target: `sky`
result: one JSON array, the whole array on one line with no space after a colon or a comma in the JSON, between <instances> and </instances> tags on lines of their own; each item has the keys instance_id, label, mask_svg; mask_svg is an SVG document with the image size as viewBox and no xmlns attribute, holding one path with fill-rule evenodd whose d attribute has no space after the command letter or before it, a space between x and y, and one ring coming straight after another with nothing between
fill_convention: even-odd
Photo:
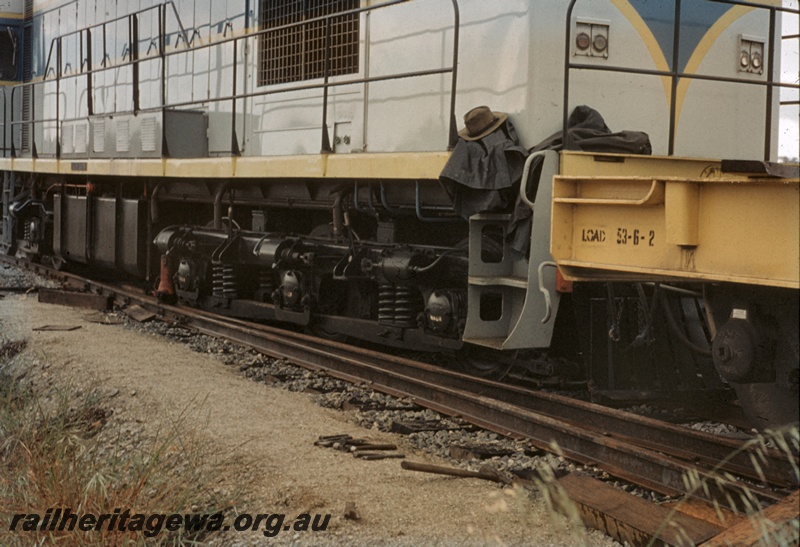
<instances>
[{"instance_id":1,"label":"sky","mask_svg":"<svg viewBox=\"0 0 800 547\"><path fill-rule=\"evenodd\" d=\"M800 157L800 106L794 105L781 107L780 114L779 143L779 150L778 155L782 157L796 158ZM796 84L800 83L798 60L800 56L800 39L782 41L781 78L783 82ZM798 16L791 14L783 14L783 35L798 34ZM800 96L800 90L792 89L781 89L781 101L797 101ZM794 9L798 9L799 0L783 0L783 6Z\"/></svg>"}]
</instances>

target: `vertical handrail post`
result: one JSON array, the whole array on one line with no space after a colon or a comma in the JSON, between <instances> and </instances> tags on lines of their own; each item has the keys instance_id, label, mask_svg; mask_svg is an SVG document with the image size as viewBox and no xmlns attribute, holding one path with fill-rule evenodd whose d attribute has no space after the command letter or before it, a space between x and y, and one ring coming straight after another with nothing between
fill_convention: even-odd
<instances>
[{"instance_id":1,"label":"vertical handrail post","mask_svg":"<svg viewBox=\"0 0 800 547\"><path fill-rule=\"evenodd\" d=\"M9 124L9 120L8 122L7 117L6 100L7 102L6 92L4 87L0 88L0 93L2 93L2 97L3 107L2 111L3 115L2 120L3 125L2 128L2 148L0 148L2 151L2 157L6 157L7 150L6 145L6 139L7 127Z\"/></svg>"},{"instance_id":2,"label":"vertical handrail post","mask_svg":"<svg viewBox=\"0 0 800 547\"><path fill-rule=\"evenodd\" d=\"M677 106L678 68L680 48L681 0L675 0L675 8L673 28L673 43L671 74L670 79L671 83L670 108L668 153L669 157L675 154L675 147L677 124Z\"/></svg>"},{"instance_id":3,"label":"vertical handrail post","mask_svg":"<svg viewBox=\"0 0 800 547\"><path fill-rule=\"evenodd\" d=\"M323 107L322 116L322 132L321 153L329 153L333 151L330 143L330 139L328 134L327 117L329 90L330 49L331 18L329 15L325 21L325 44L324 67Z\"/></svg>"},{"instance_id":4,"label":"vertical handrail post","mask_svg":"<svg viewBox=\"0 0 800 547\"><path fill-rule=\"evenodd\" d=\"M0 88L0 92L2 92L3 110L3 116L2 139L3 143L2 150L2 157L6 157L6 154L8 150L7 145L7 133L10 126L9 120L7 118L7 109L6 105L7 101L6 91L4 87Z\"/></svg>"},{"instance_id":5,"label":"vertical handrail post","mask_svg":"<svg viewBox=\"0 0 800 547\"><path fill-rule=\"evenodd\" d=\"M774 88L774 53L776 38L776 11L773 7L769 7L769 36L767 64L767 80L766 99L765 128L764 161L770 161L771 151L772 113L772 108Z\"/></svg>"},{"instance_id":6,"label":"vertical handrail post","mask_svg":"<svg viewBox=\"0 0 800 547\"><path fill-rule=\"evenodd\" d=\"M564 85L563 102L562 125L562 148L565 150L569 149L568 143L569 135L568 130L569 108L570 74L571 65L570 56L572 41L572 37L571 33L572 27L572 14L577 0L571 0L567 10L566 20L565 39L564 64Z\"/></svg>"},{"instance_id":7,"label":"vertical handrail post","mask_svg":"<svg viewBox=\"0 0 800 547\"><path fill-rule=\"evenodd\" d=\"M92 116L94 113L93 88L93 69L92 54L92 34L91 29L87 29L86 36L86 60L87 78L86 82L87 88L87 116Z\"/></svg>"},{"instance_id":8,"label":"vertical handrail post","mask_svg":"<svg viewBox=\"0 0 800 547\"><path fill-rule=\"evenodd\" d=\"M140 79L139 52L139 27L138 14L134 13L129 16L129 33L132 74L132 91L133 111L135 116L140 110L140 87L139 89Z\"/></svg>"},{"instance_id":9,"label":"vertical handrail post","mask_svg":"<svg viewBox=\"0 0 800 547\"><path fill-rule=\"evenodd\" d=\"M457 89L458 63L459 51L460 25L460 13L458 0L452 0L454 15L453 61L452 62L451 89L449 118L450 120L448 150L452 150L458 142L458 136L457 121L455 116L455 112Z\"/></svg>"},{"instance_id":10,"label":"vertical handrail post","mask_svg":"<svg viewBox=\"0 0 800 547\"><path fill-rule=\"evenodd\" d=\"M162 145L161 152L162 157L168 157L169 155L164 119L166 111L167 98L166 91L166 18L167 11L165 3L158 9L159 15L159 53L161 61L161 113L162 113L161 128Z\"/></svg>"},{"instance_id":11,"label":"vertical handrail post","mask_svg":"<svg viewBox=\"0 0 800 547\"><path fill-rule=\"evenodd\" d=\"M104 22L102 26L103 34L103 55L101 65L104 68L106 68L106 61L109 57L107 49L107 24Z\"/></svg>"},{"instance_id":12,"label":"vertical handrail post","mask_svg":"<svg viewBox=\"0 0 800 547\"><path fill-rule=\"evenodd\" d=\"M231 43L233 48L232 87L231 99L232 103L231 139L231 154L234 156L241 156L241 153L236 132L237 102L237 85L238 49L238 38L235 38Z\"/></svg>"},{"instance_id":13,"label":"vertical handrail post","mask_svg":"<svg viewBox=\"0 0 800 547\"><path fill-rule=\"evenodd\" d=\"M160 78L161 82L160 89L160 103L163 109L166 105L166 32L166 8L162 7L158 11L159 39L159 55L161 63Z\"/></svg>"},{"instance_id":14,"label":"vertical handrail post","mask_svg":"<svg viewBox=\"0 0 800 547\"><path fill-rule=\"evenodd\" d=\"M30 115L29 123L30 121L30 131L31 153L33 158L38 158L38 153L36 145L35 124L35 114L36 110L35 105L35 93L36 85L32 83L30 85L31 102Z\"/></svg>"},{"instance_id":15,"label":"vertical handrail post","mask_svg":"<svg viewBox=\"0 0 800 547\"><path fill-rule=\"evenodd\" d=\"M59 37L57 41L57 59L56 80L56 92L55 96L56 108L55 124L56 158L61 158L61 136L60 132L61 110L61 98L60 94L62 70L62 65L63 61L62 56L62 37Z\"/></svg>"},{"instance_id":16,"label":"vertical handrail post","mask_svg":"<svg viewBox=\"0 0 800 547\"><path fill-rule=\"evenodd\" d=\"M11 125L10 129L11 135L11 158L17 158L14 134L15 120L14 99L16 91L19 88L15 85L12 89L10 99L10 103L9 107L11 116ZM20 138L21 136L21 130L20 132Z\"/></svg>"}]
</instances>

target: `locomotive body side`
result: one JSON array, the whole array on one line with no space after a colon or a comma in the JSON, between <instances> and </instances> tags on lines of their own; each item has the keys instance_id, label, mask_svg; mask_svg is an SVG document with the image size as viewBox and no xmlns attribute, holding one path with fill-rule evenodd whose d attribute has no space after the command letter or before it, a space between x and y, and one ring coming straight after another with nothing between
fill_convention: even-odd
<instances>
[{"instance_id":1,"label":"locomotive body side","mask_svg":"<svg viewBox=\"0 0 800 547\"><path fill-rule=\"evenodd\" d=\"M762 425L798 419L784 401L797 398L798 372L796 251L796 209L782 207L756 238L741 238L748 251L732 257L722 249L730 202L740 214L768 214L770 200L782 205L797 188L796 179L753 182L775 157L780 15L779 2L602 0L506 0L502 4L473 0L358 1L198 0L77 1L7 0L20 13L0 23L20 35L18 52L1 51L0 61L19 68L0 95L3 99L3 250L50 262L120 270L147 280L162 297L229 315L292 323L323 336L348 337L404 348L459 352L466 346L483 348L495 364L476 363L480 373L518 368L529 381L589 379L609 395L654 387L665 392L735 386ZM503 193L504 206L459 216L464 190L439 178L458 142L459 116L480 104L509 116L502 130L527 156L527 168ZM563 130L569 113L582 104L596 109L612 131L635 130L648 134L654 158L594 152L524 151ZM621 245L618 229L643 232L664 255L648 254L649 245ZM510 240L520 209L533 217L522 250ZM784 252L769 254L758 242L782 237ZM563 371L554 356L584 362L582 376L569 366ZM730 355L760 354L746 363ZM731 196L712 193L724 183ZM573 291L563 276L579 282ZM757 185L753 199L741 197Z\"/></svg>"},{"instance_id":2,"label":"locomotive body side","mask_svg":"<svg viewBox=\"0 0 800 547\"><path fill-rule=\"evenodd\" d=\"M120 6L113 2L37 4L27 27L33 36L29 79L43 82L34 93L39 119L61 119L60 153L76 157L154 157L150 146L127 148L116 145L116 121L131 132L139 126L136 114L166 107L204 112L209 126L207 147L190 152L197 156L228 156L231 152L230 132L234 116L240 152L247 157L318 154L323 110L331 141L337 141L337 153L442 151L449 142L451 79L455 42L453 0L405 2L336 19L332 33L342 54L333 54L327 101L320 85L324 28L305 26L304 40L280 31L257 35L290 20L268 1L218 3L199 0L159 4L145 0ZM454 112L461 113L484 103L510 114L523 142L530 147L559 129L564 102L565 5L554 0L506 2L501 9L476 0L459 1L458 70ZM670 3L587 0L578 3L569 26L572 37L586 30L605 37L604 51L582 50L572 44L571 59L601 69L612 66L645 71L672 71L723 78L767 79L766 69L743 71L738 63L742 45L760 47L763 64L770 49L779 56L780 40L768 47L769 22L762 10L698 0L684 0L681 15L681 47L673 53L675 7ZM677 84L675 154L694 157L760 159L764 132L764 87L684 78ZM588 104L602 113L613 129L634 128L649 133L655 154L668 154L668 115L672 100L668 77L589 70L572 72L569 105ZM56 155L56 129L43 123L35 127L38 157ZM94 136L94 122L103 125L95 147L74 146L75 133ZM280 48L301 48L306 41L316 47L305 60ZM333 2L326 15L346 12L359 2ZM134 41L129 17L130 13L138 13ZM90 68L97 71L92 78L75 77ZM137 62L131 64L131 46L135 41ZM709 126L715 129L715 139L705 138ZM161 33L166 57L161 60Z\"/></svg>"}]
</instances>

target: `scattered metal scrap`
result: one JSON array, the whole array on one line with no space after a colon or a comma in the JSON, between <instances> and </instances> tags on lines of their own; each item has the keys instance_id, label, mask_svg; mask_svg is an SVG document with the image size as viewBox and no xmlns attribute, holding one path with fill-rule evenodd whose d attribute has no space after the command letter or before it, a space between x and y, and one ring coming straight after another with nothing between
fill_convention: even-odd
<instances>
[{"instance_id":1,"label":"scattered metal scrap","mask_svg":"<svg viewBox=\"0 0 800 547\"><path fill-rule=\"evenodd\" d=\"M77 330L82 327L79 325L44 325L46 326L37 327L32 329L33 331L56 332L65 332Z\"/></svg>"},{"instance_id":2,"label":"scattered metal scrap","mask_svg":"<svg viewBox=\"0 0 800 547\"><path fill-rule=\"evenodd\" d=\"M508 448L493 444L452 444L449 449L450 457L457 460L486 459L496 457L511 456L515 452Z\"/></svg>"},{"instance_id":3,"label":"scattered metal scrap","mask_svg":"<svg viewBox=\"0 0 800 547\"><path fill-rule=\"evenodd\" d=\"M404 459L406 455L399 453L355 453L354 456L363 460L371 461L375 460L392 459Z\"/></svg>"},{"instance_id":4,"label":"scattered metal scrap","mask_svg":"<svg viewBox=\"0 0 800 547\"><path fill-rule=\"evenodd\" d=\"M492 481L504 484L512 484L513 480L511 476L507 475L488 465L481 466L480 471L473 471L457 468L434 465L419 462L403 461L400 467L409 470L460 477L475 478Z\"/></svg>"},{"instance_id":5,"label":"scattered metal scrap","mask_svg":"<svg viewBox=\"0 0 800 547\"><path fill-rule=\"evenodd\" d=\"M122 320L112 317L102 312L97 311L82 315L82 318L88 322L99 324L108 325L120 325L124 323Z\"/></svg>"},{"instance_id":6,"label":"scattered metal scrap","mask_svg":"<svg viewBox=\"0 0 800 547\"><path fill-rule=\"evenodd\" d=\"M367 439L362 439L354 438L349 435L343 434L341 435L320 436L314 443L315 446L328 447L338 450L352 453L354 457L369 461L387 459L399 459L406 458L404 454L389 451L397 450L397 446L393 444L379 444Z\"/></svg>"},{"instance_id":7,"label":"scattered metal scrap","mask_svg":"<svg viewBox=\"0 0 800 547\"><path fill-rule=\"evenodd\" d=\"M132 305L125 307L122 311L127 315L133 319L138 322L145 322L150 320L156 317L156 314L138 305Z\"/></svg>"},{"instance_id":8,"label":"scattered metal scrap","mask_svg":"<svg viewBox=\"0 0 800 547\"><path fill-rule=\"evenodd\" d=\"M392 444L365 444L359 445L350 446L350 451L353 452L363 451L370 450L377 450L381 451L386 450L395 450L397 449L396 445Z\"/></svg>"},{"instance_id":9,"label":"scattered metal scrap","mask_svg":"<svg viewBox=\"0 0 800 547\"><path fill-rule=\"evenodd\" d=\"M358 439L354 439L351 435L341 434L339 435L320 436L314 443L315 446L326 447L332 447L339 450L343 443L350 440L350 445L357 444Z\"/></svg>"}]
</instances>

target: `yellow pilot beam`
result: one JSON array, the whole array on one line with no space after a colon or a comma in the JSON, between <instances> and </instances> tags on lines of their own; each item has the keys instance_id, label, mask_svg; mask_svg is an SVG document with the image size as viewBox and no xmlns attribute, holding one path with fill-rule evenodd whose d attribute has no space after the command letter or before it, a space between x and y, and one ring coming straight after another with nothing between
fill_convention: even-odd
<instances>
[{"instance_id":1,"label":"yellow pilot beam","mask_svg":"<svg viewBox=\"0 0 800 547\"><path fill-rule=\"evenodd\" d=\"M554 179L551 253L566 277L573 280L671 280L730 282L800 289L800 179L760 178L720 174L719 165L709 160L685 160L672 158L576 155L566 154L562 162L562 173Z\"/></svg>"}]
</instances>

